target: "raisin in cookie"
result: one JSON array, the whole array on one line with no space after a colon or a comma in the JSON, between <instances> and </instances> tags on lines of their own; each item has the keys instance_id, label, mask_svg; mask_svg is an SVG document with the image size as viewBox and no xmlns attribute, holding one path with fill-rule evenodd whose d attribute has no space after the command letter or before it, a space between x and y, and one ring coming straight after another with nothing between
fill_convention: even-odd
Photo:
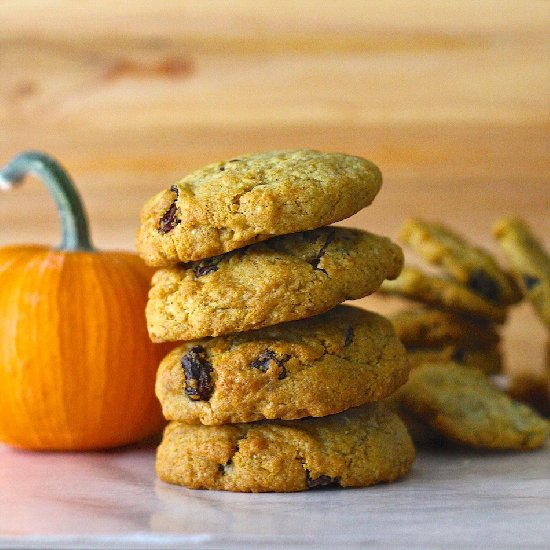
<instances>
[{"instance_id":1,"label":"raisin in cookie","mask_svg":"<svg viewBox=\"0 0 550 550\"><path fill-rule=\"evenodd\" d=\"M427 363L453 362L462 365L476 368L487 375L499 374L503 371L502 356L499 347L495 345L475 347L468 347L452 344L438 347L407 347L407 354L408 360L411 368L416 368Z\"/></svg>"},{"instance_id":2,"label":"raisin in cookie","mask_svg":"<svg viewBox=\"0 0 550 550\"><path fill-rule=\"evenodd\" d=\"M481 320L466 317L453 313L423 307L399 311L390 317L398 336L406 346L420 346L424 347L439 346L451 344L471 347L479 345L493 345L499 342L499 336L492 324Z\"/></svg>"},{"instance_id":3,"label":"raisin in cookie","mask_svg":"<svg viewBox=\"0 0 550 550\"><path fill-rule=\"evenodd\" d=\"M245 492L293 492L324 485L365 486L392 481L406 474L414 461L415 450L407 430L397 414L381 403L375 403L324 418L311 418L289 421L269 421L219 426L188 425L174 421L168 425L157 453L156 470L161 480L195 489L212 489Z\"/></svg>"},{"instance_id":4,"label":"raisin in cookie","mask_svg":"<svg viewBox=\"0 0 550 550\"><path fill-rule=\"evenodd\" d=\"M388 239L364 231L335 227L329 227L280 237L200 262L158 270L154 276L146 310L149 332L153 341L188 340L256 329L292 320L302 319L327 311L345 300L361 298L375 291L384 279L397 277L402 266L403 259L402 250Z\"/></svg>"},{"instance_id":5,"label":"raisin in cookie","mask_svg":"<svg viewBox=\"0 0 550 550\"><path fill-rule=\"evenodd\" d=\"M461 284L449 279L430 275L414 267L405 266L399 277L394 280L384 282L380 288L381 292L400 296L421 302L436 308L454 311L502 324L506 318L507 310L505 306L494 304Z\"/></svg>"},{"instance_id":6,"label":"raisin in cookie","mask_svg":"<svg viewBox=\"0 0 550 550\"><path fill-rule=\"evenodd\" d=\"M380 170L372 163L359 157L335 153L325 153L312 150L296 150L259 153L212 164L191 174L169 189L160 193L147 202L143 208L137 242L138 253L151 266L166 266L208 258L279 235L314 229L347 218L370 204L380 189L382 181Z\"/></svg>"},{"instance_id":7,"label":"raisin in cookie","mask_svg":"<svg viewBox=\"0 0 550 550\"><path fill-rule=\"evenodd\" d=\"M339 306L329 312L308 319L281 324L255 331L190 342L175 349L161 362L157 377L156 392L168 420L212 425L270 419L293 419L309 416L326 416L385 397L406 382L409 370L405 350L395 334L390 322L377 314L349 306Z\"/></svg>"},{"instance_id":8,"label":"raisin in cookie","mask_svg":"<svg viewBox=\"0 0 550 550\"><path fill-rule=\"evenodd\" d=\"M533 234L527 224L522 220L513 218L499 220L494 228L494 234L501 248L511 263L519 284L525 296L530 300L542 321L550 328L550 256Z\"/></svg>"},{"instance_id":9,"label":"raisin in cookie","mask_svg":"<svg viewBox=\"0 0 550 550\"><path fill-rule=\"evenodd\" d=\"M463 237L442 224L428 222L420 219L409 219L404 224L401 231L401 239L415 249L424 259L433 264L443 266L452 276L456 280L489 301L503 305L508 305L518 302L521 297L518 286L512 277L498 265L495 259L488 251L472 245Z\"/></svg>"},{"instance_id":10,"label":"raisin in cookie","mask_svg":"<svg viewBox=\"0 0 550 550\"><path fill-rule=\"evenodd\" d=\"M534 449L543 445L548 433L549 423L527 406L515 401L499 390L478 370L451 363L425 365L411 371L409 382L398 391L398 397L401 404L439 433L451 440L468 446L503 450L507 449L526 450Z\"/></svg>"}]
</instances>

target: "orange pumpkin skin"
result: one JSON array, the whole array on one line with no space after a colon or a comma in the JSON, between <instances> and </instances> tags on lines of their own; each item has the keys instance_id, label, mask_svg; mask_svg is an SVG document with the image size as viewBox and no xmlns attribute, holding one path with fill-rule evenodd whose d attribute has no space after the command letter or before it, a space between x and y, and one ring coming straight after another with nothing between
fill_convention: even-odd
<instances>
[{"instance_id":1,"label":"orange pumpkin skin","mask_svg":"<svg viewBox=\"0 0 550 550\"><path fill-rule=\"evenodd\" d=\"M119 252L58 251L39 246L14 246L0 248L0 440L13 446L37 450L87 450L114 447L136 442L159 431L165 423L153 390L156 370L160 360L168 351L167 346L152 344L147 333L144 313L151 272L134 254Z\"/></svg>"}]
</instances>

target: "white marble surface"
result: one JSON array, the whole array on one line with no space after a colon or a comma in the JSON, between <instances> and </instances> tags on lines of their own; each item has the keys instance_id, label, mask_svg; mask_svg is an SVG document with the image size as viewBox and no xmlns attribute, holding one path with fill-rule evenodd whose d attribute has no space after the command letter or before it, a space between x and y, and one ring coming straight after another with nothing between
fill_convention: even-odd
<instances>
[{"instance_id":1,"label":"white marble surface","mask_svg":"<svg viewBox=\"0 0 550 550\"><path fill-rule=\"evenodd\" d=\"M548 447L529 454L494 454L442 449L421 450L412 472L401 482L364 489L319 489L305 493L252 495L189 490L164 484L154 478L154 446L112 452L68 454L20 452L0 445L0 547L7 548L278 548L385 548L429 549L550 548L550 451Z\"/></svg>"}]
</instances>

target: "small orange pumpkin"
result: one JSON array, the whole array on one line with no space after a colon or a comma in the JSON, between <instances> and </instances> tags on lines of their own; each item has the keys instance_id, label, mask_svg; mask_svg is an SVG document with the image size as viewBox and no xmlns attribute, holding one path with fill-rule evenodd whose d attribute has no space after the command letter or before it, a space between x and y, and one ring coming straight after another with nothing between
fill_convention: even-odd
<instances>
[{"instance_id":1,"label":"small orange pumpkin","mask_svg":"<svg viewBox=\"0 0 550 550\"><path fill-rule=\"evenodd\" d=\"M124 252L102 252L95 250L90 242L86 215L77 192L65 171L52 159L41 153L29 152L15 157L0 173L0 185L5 188L13 187L30 171L43 179L56 203L61 220L63 241L57 250L41 246L12 246L0 248L0 441L22 448L42 450L83 450L113 447L138 441L157 432L164 424L159 405L154 395L154 381L157 365L168 348L150 343L144 316L151 271L136 255Z\"/></svg>"}]
</instances>

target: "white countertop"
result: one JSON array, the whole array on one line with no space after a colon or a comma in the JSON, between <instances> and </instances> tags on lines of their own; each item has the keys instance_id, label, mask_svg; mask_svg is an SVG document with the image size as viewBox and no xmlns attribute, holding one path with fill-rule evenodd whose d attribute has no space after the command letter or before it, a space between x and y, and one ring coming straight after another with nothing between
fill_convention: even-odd
<instances>
[{"instance_id":1,"label":"white countertop","mask_svg":"<svg viewBox=\"0 0 550 550\"><path fill-rule=\"evenodd\" d=\"M422 449L410 474L400 482L363 489L322 488L303 493L283 494L239 494L189 490L157 481L154 471L154 445L110 452L64 454L21 452L0 445L0 547L17 548L91 548L384 548L431 549L548 548L550 544L550 451L548 447L532 453L493 454L451 449Z\"/></svg>"}]
</instances>

